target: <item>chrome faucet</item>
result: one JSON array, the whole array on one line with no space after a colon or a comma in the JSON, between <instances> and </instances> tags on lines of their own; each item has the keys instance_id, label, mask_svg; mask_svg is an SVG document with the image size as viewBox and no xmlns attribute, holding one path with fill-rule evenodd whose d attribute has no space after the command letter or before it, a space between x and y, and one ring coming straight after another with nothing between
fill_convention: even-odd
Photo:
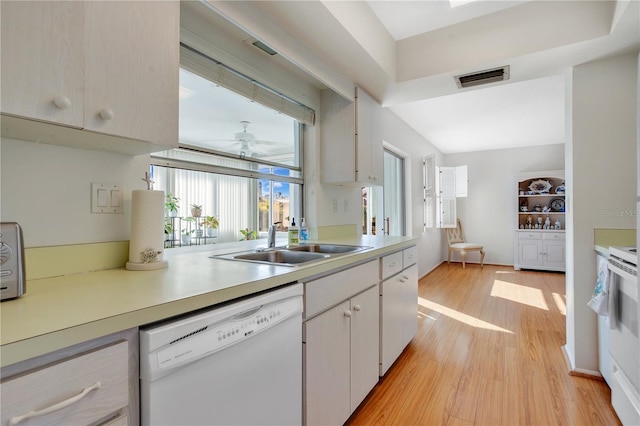
<instances>
[{"instance_id":1,"label":"chrome faucet","mask_svg":"<svg viewBox=\"0 0 640 426\"><path fill-rule=\"evenodd\" d=\"M278 224L283 224L281 223L283 222L279 221L270 226L268 232L268 243L267 248L273 248L275 247L276 227Z\"/></svg>"}]
</instances>

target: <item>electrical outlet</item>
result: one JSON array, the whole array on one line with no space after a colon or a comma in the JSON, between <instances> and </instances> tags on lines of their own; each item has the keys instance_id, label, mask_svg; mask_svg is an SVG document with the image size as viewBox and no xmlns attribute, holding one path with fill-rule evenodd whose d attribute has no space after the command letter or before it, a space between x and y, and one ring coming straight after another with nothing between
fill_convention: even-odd
<instances>
[{"instance_id":1,"label":"electrical outlet","mask_svg":"<svg viewBox=\"0 0 640 426\"><path fill-rule=\"evenodd\" d=\"M122 214L124 205L123 196L123 192L120 185L116 184L91 183L91 213L104 214Z\"/></svg>"}]
</instances>

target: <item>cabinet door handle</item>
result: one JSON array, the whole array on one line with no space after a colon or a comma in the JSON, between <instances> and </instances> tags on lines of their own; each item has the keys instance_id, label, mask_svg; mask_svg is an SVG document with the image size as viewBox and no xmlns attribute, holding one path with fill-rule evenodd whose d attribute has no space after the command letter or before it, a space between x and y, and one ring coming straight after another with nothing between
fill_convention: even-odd
<instances>
[{"instance_id":1,"label":"cabinet door handle","mask_svg":"<svg viewBox=\"0 0 640 426\"><path fill-rule=\"evenodd\" d=\"M102 383L97 382L91 386L85 388L78 394L65 400L38 411L32 411L28 413L10 418L8 424L13 426L25 420L49 414L65 408L81 400L91 392L100 388Z\"/></svg>"},{"instance_id":2,"label":"cabinet door handle","mask_svg":"<svg viewBox=\"0 0 640 426\"><path fill-rule=\"evenodd\" d=\"M68 109L71 105L71 101L68 97L59 95L59 96L54 97L53 102L57 108L61 109L62 110Z\"/></svg>"},{"instance_id":3,"label":"cabinet door handle","mask_svg":"<svg viewBox=\"0 0 640 426\"><path fill-rule=\"evenodd\" d=\"M352 312L350 310L346 310L344 313L344 316L350 318L352 316Z\"/></svg>"},{"instance_id":4,"label":"cabinet door handle","mask_svg":"<svg viewBox=\"0 0 640 426\"><path fill-rule=\"evenodd\" d=\"M391 262L389 265L389 267L393 267L397 266L397 262Z\"/></svg>"},{"instance_id":5,"label":"cabinet door handle","mask_svg":"<svg viewBox=\"0 0 640 426\"><path fill-rule=\"evenodd\" d=\"M362 307L361 309L361 305L356 304L353 309L358 312L361 311Z\"/></svg>"},{"instance_id":6,"label":"cabinet door handle","mask_svg":"<svg viewBox=\"0 0 640 426\"><path fill-rule=\"evenodd\" d=\"M114 118L114 112L110 109L106 108L108 109L104 109L99 112L99 116L104 120L106 121L111 120Z\"/></svg>"}]
</instances>

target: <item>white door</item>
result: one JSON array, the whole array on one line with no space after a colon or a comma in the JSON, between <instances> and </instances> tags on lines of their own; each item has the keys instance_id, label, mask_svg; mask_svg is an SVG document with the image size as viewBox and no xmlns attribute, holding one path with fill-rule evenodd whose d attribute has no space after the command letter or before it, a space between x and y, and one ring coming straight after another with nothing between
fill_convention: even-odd
<instances>
[{"instance_id":1,"label":"white door","mask_svg":"<svg viewBox=\"0 0 640 426\"><path fill-rule=\"evenodd\" d=\"M399 274L386 280L381 283L381 291L382 295L381 304L381 338L382 338L380 366L380 376L384 375L403 350L403 312L406 306L404 300L404 289Z\"/></svg>"},{"instance_id":2,"label":"white door","mask_svg":"<svg viewBox=\"0 0 640 426\"><path fill-rule=\"evenodd\" d=\"M417 332L418 320L417 316L418 308L418 267L416 263L410 267L404 270L402 274L404 281L403 285L405 290L404 300L405 306L404 310L403 331L403 346L406 346L413 338Z\"/></svg>"},{"instance_id":3,"label":"white door","mask_svg":"<svg viewBox=\"0 0 640 426\"><path fill-rule=\"evenodd\" d=\"M85 42L84 35L84 2L64 2L4 1L0 3L1 27L1 108L3 113L63 124L79 128L83 126L83 98L84 76L83 46Z\"/></svg>"},{"instance_id":4,"label":"white door","mask_svg":"<svg viewBox=\"0 0 640 426\"><path fill-rule=\"evenodd\" d=\"M544 253L546 254L546 258L545 262L547 266L551 266L563 268L565 267L565 241L544 242Z\"/></svg>"},{"instance_id":5,"label":"white door","mask_svg":"<svg viewBox=\"0 0 640 426\"><path fill-rule=\"evenodd\" d=\"M351 299L351 411L355 410L378 381L379 375L379 289L377 285Z\"/></svg>"},{"instance_id":6,"label":"white door","mask_svg":"<svg viewBox=\"0 0 640 426\"><path fill-rule=\"evenodd\" d=\"M542 256L542 242L538 240L519 240L519 263L524 266L541 266L543 261Z\"/></svg>"},{"instance_id":7,"label":"white door","mask_svg":"<svg viewBox=\"0 0 640 426\"><path fill-rule=\"evenodd\" d=\"M305 375L304 377L305 425L336 425L343 424L350 415L350 318L344 314L351 311L350 301L346 301L341 304L327 311L303 324L305 337L304 350Z\"/></svg>"}]
</instances>

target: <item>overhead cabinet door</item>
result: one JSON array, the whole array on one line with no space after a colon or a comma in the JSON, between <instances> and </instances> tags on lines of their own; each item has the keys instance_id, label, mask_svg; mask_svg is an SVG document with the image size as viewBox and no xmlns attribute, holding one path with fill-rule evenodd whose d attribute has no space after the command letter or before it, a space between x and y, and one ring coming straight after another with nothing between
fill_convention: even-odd
<instances>
[{"instance_id":1,"label":"overhead cabinet door","mask_svg":"<svg viewBox=\"0 0 640 426\"><path fill-rule=\"evenodd\" d=\"M58 123L79 128L83 126L84 48L84 2L74 2L46 1L40 2L22 1L1 1L0 5L1 25L1 109L2 113L49 122Z\"/></svg>"},{"instance_id":2,"label":"overhead cabinet door","mask_svg":"<svg viewBox=\"0 0 640 426\"><path fill-rule=\"evenodd\" d=\"M86 2L86 32L85 59L86 65L85 128L92 131L147 141L162 145L176 146L178 134L178 89L179 37L179 2L174 1L158 2L128 2Z\"/></svg>"}]
</instances>

